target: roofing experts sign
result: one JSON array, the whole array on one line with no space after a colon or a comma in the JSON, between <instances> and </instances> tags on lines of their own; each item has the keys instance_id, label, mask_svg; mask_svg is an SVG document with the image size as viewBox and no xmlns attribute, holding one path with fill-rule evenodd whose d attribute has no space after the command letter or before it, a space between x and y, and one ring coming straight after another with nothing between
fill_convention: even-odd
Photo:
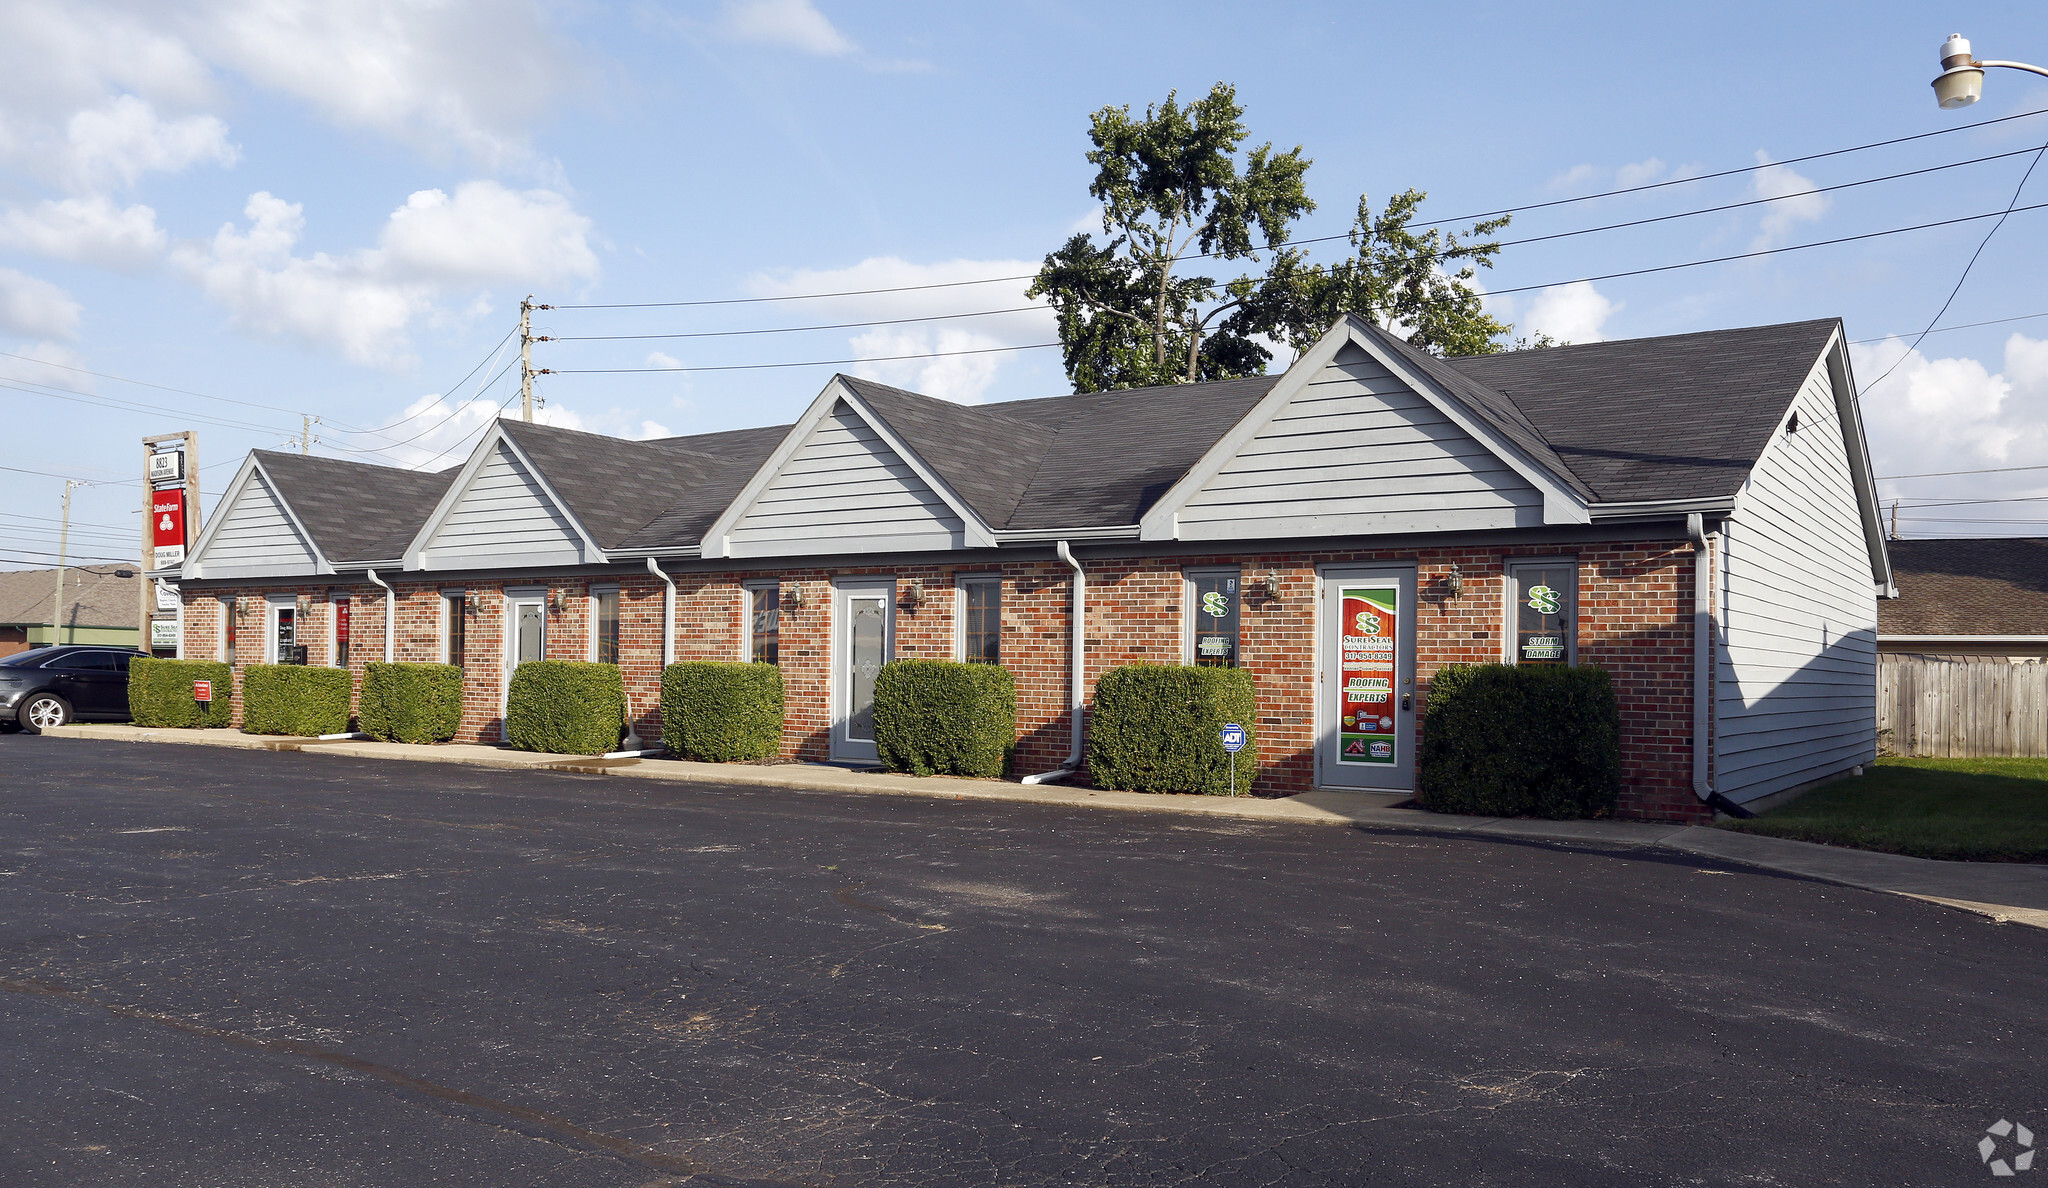
<instances>
[{"instance_id":1,"label":"roofing experts sign","mask_svg":"<svg viewBox=\"0 0 2048 1188\"><path fill-rule=\"evenodd\" d=\"M150 500L154 567L160 569L182 564L186 550L185 492L182 488L152 492Z\"/></svg>"}]
</instances>

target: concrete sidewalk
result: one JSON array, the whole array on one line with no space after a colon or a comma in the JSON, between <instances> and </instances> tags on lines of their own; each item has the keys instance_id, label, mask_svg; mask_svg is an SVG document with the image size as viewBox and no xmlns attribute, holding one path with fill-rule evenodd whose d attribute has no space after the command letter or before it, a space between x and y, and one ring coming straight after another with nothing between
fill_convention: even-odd
<instances>
[{"instance_id":1,"label":"concrete sidewalk","mask_svg":"<svg viewBox=\"0 0 2048 1188\"><path fill-rule=\"evenodd\" d=\"M232 729L152 729L123 724L76 724L49 730L51 737L205 745L582 773L725 786L769 786L800 791L903 795L1149 812L1178 812L1202 816L1600 846L1663 848L1862 889L1902 895L1982 914L1994 920L2048 928L2048 865L1938 861L1772 838L1707 827L1619 821L1554 821L1458 816L1393 806L1407 797L1322 790L1279 799L1136 793L946 777L925 778L821 764L715 764L668 758L614 759L520 751L502 746L471 744L408 745L355 739L333 740L248 735Z\"/></svg>"}]
</instances>

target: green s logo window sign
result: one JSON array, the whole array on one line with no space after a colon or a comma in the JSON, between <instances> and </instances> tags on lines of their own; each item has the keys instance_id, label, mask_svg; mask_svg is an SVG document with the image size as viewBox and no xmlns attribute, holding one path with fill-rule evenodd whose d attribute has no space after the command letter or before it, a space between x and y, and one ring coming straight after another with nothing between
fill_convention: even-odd
<instances>
[{"instance_id":1,"label":"green s logo window sign","mask_svg":"<svg viewBox=\"0 0 2048 1188\"><path fill-rule=\"evenodd\" d=\"M1223 592L1212 590L1203 594L1201 598L1201 607L1204 614L1214 618L1221 618L1228 614L1230 606Z\"/></svg>"},{"instance_id":2,"label":"green s logo window sign","mask_svg":"<svg viewBox=\"0 0 2048 1188\"><path fill-rule=\"evenodd\" d=\"M1539 584L1529 588L1527 592L1527 606L1543 615L1550 615L1558 613L1561 607L1560 591L1546 585Z\"/></svg>"}]
</instances>

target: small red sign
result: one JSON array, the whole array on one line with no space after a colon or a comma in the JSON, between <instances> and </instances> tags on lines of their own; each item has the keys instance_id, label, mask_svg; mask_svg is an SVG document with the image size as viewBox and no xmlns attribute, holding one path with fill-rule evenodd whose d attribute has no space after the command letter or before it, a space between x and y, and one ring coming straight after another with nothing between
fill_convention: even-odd
<instances>
[{"instance_id":1,"label":"small red sign","mask_svg":"<svg viewBox=\"0 0 2048 1188\"><path fill-rule=\"evenodd\" d=\"M195 701L210 703L212 699L212 682L208 680L194 680L193 685Z\"/></svg>"},{"instance_id":2,"label":"small red sign","mask_svg":"<svg viewBox=\"0 0 2048 1188\"><path fill-rule=\"evenodd\" d=\"M336 637L338 643L347 644L350 640L349 630L350 620L350 602L346 597L334 601Z\"/></svg>"},{"instance_id":3,"label":"small red sign","mask_svg":"<svg viewBox=\"0 0 2048 1188\"><path fill-rule=\"evenodd\" d=\"M186 545L184 489L152 492L150 505L154 546L158 549L181 548Z\"/></svg>"}]
</instances>

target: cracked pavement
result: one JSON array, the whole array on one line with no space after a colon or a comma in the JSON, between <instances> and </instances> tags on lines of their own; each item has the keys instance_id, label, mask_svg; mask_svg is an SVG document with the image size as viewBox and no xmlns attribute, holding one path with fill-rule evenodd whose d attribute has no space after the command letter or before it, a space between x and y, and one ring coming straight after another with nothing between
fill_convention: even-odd
<instances>
[{"instance_id":1,"label":"cracked pavement","mask_svg":"<svg viewBox=\"0 0 2048 1188\"><path fill-rule=\"evenodd\" d=\"M2048 1130L2040 1006L2048 997L2048 934L1931 905L1672 854L991 803L644 784L592 776L5 736L0 746L0 1181L10 1185L1013 1185L1955 1183L1986 1176L1975 1143L2002 1116Z\"/></svg>"}]
</instances>

